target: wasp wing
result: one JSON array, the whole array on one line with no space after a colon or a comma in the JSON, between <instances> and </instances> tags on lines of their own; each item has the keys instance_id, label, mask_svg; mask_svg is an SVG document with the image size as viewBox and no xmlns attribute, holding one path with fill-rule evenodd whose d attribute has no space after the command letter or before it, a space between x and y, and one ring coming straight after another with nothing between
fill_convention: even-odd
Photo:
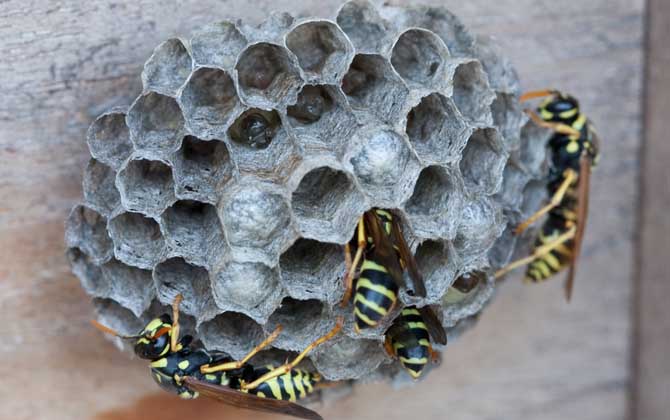
<instances>
[{"instance_id":1,"label":"wasp wing","mask_svg":"<svg viewBox=\"0 0 670 420\"><path fill-rule=\"evenodd\" d=\"M372 260L386 268L392 278L401 289L406 287L403 276L403 270L400 264L397 254L390 237L385 233L378 217L373 211L369 211L364 214L364 222L367 230L368 230L374 244L374 249L370 256Z\"/></svg>"},{"instance_id":2,"label":"wasp wing","mask_svg":"<svg viewBox=\"0 0 670 420\"><path fill-rule=\"evenodd\" d=\"M577 202L578 204L577 212L576 231L573 243L573 249L572 262L569 271L565 287L565 294L568 301L571 299L575 276L577 262L581 251L581 247L586 225L589 205L589 195L591 164L591 160L586 153L583 153L580 160L580 167Z\"/></svg>"},{"instance_id":3,"label":"wasp wing","mask_svg":"<svg viewBox=\"0 0 670 420\"><path fill-rule=\"evenodd\" d=\"M203 396L214 399L225 404L239 408L272 413L278 413L302 419L315 420L323 420L319 414L309 409L295 403L289 401L258 397L252 394L244 393L231 388L212 384L193 377L185 377L184 382L188 388L199 393Z\"/></svg>"},{"instance_id":4,"label":"wasp wing","mask_svg":"<svg viewBox=\"0 0 670 420\"><path fill-rule=\"evenodd\" d=\"M392 223L391 235L391 239L393 243L397 248L401 259L405 266L413 282L415 295L421 297L425 297L427 292L426 291L423 277L418 269L418 267L415 259L405 240L399 225L395 219Z\"/></svg>"},{"instance_id":5,"label":"wasp wing","mask_svg":"<svg viewBox=\"0 0 670 420\"><path fill-rule=\"evenodd\" d=\"M447 335L439 319L432 308L429 306L425 306L418 309L428 329L430 335L434 341L442 345L447 345Z\"/></svg>"}]
</instances>

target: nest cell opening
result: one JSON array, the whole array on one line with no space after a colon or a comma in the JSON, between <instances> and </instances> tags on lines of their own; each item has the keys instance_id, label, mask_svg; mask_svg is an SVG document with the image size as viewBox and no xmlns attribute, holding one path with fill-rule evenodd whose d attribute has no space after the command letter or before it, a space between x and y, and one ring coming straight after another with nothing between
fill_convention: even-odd
<instances>
[{"instance_id":1,"label":"nest cell opening","mask_svg":"<svg viewBox=\"0 0 670 420\"><path fill-rule=\"evenodd\" d=\"M387 360L387 356L378 340L354 338L341 334L334 339L315 349L312 354L311 358L318 371L328 380L334 381L343 380L364 378L378 368L381 363Z\"/></svg>"},{"instance_id":2,"label":"nest cell opening","mask_svg":"<svg viewBox=\"0 0 670 420\"><path fill-rule=\"evenodd\" d=\"M541 175L545 164L547 142L552 134L552 131L539 127L530 120L523 127L521 133L521 140L519 152L519 158L525 168L535 175Z\"/></svg>"},{"instance_id":3,"label":"nest cell opening","mask_svg":"<svg viewBox=\"0 0 670 420\"><path fill-rule=\"evenodd\" d=\"M318 76L322 75L334 79L338 79L346 68L346 59L353 49L342 32L335 24L325 21L316 21L302 24L293 29L286 37L286 46L297 56L300 67L306 72Z\"/></svg>"},{"instance_id":4,"label":"nest cell opening","mask_svg":"<svg viewBox=\"0 0 670 420\"><path fill-rule=\"evenodd\" d=\"M336 244L320 242L310 239L300 238L285 252L280 256L280 266L282 274L282 282L286 290L292 297L300 299L317 299L333 303L339 299L338 290L341 286L339 277L344 269L344 263L342 247Z\"/></svg>"},{"instance_id":5,"label":"nest cell opening","mask_svg":"<svg viewBox=\"0 0 670 420\"><path fill-rule=\"evenodd\" d=\"M297 125L310 125L317 122L328 113L332 112L335 105L335 99L327 87L323 85L306 85L301 91L298 96L297 103L287 108L287 115L291 118L291 122Z\"/></svg>"},{"instance_id":6,"label":"nest cell opening","mask_svg":"<svg viewBox=\"0 0 670 420\"><path fill-rule=\"evenodd\" d=\"M458 17L441 7L420 7L422 8L410 9L405 10L405 26L423 28L435 33L447 46L451 54L458 57L467 56L472 56L475 39Z\"/></svg>"},{"instance_id":7,"label":"nest cell opening","mask_svg":"<svg viewBox=\"0 0 670 420\"><path fill-rule=\"evenodd\" d=\"M503 221L502 209L499 205L488 198L484 197L479 199L474 199L466 202L463 207L459 220L460 222L459 231L455 240L454 244L459 253L464 259L470 259L465 263L471 263L479 258L483 254L487 253L493 245L498 237L502 234L504 228Z\"/></svg>"},{"instance_id":8,"label":"nest cell opening","mask_svg":"<svg viewBox=\"0 0 670 420\"><path fill-rule=\"evenodd\" d=\"M468 61L457 66L453 78L453 99L460 112L469 120L486 124L491 123L491 111L490 106L495 97L490 89L487 76L483 69L482 65L477 61Z\"/></svg>"},{"instance_id":9,"label":"nest cell opening","mask_svg":"<svg viewBox=\"0 0 670 420\"><path fill-rule=\"evenodd\" d=\"M216 200L217 192L233 177L233 166L228 149L224 142L218 140L204 141L192 136L186 136L182 142L182 146L178 152L174 168L175 172L177 196L184 197L202 199L212 202Z\"/></svg>"},{"instance_id":10,"label":"nest cell opening","mask_svg":"<svg viewBox=\"0 0 670 420\"><path fill-rule=\"evenodd\" d=\"M87 140L91 154L94 158L107 165L115 169L120 168L124 161L129 157L132 152L133 147L130 138L130 133L125 121L126 115L121 112L110 112L97 118L90 127L87 134Z\"/></svg>"},{"instance_id":11,"label":"nest cell opening","mask_svg":"<svg viewBox=\"0 0 670 420\"><path fill-rule=\"evenodd\" d=\"M496 98L491 105L491 109L494 125L499 129L502 134L508 149L516 149L519 144L521 127L526 118L522 111L522 107L518 97L515 95L498 92Z\"/></svg>"},{"instance_id":12,"label":"nest cell opening","mask_svg":"<svg viewBox=\"0 0 670 420\"><path fill-rule=\"evenodd\" d=\"M69 246L77 247L95 262L100 263L109 260L112 256L112 251L113 247L112 242L107 232L107 222L106 218L95 211L79 204L72 210L67 221L66 238Z\"/></svg>"},{"instance_id":13,"label":"nest cell opening","mask_svg":"<svg viewBox=\"0 0 670 420\"><path fill-rule=\"evenodd\" d=\"M178 149L184 124L184 119L180 108L174 98L151 92L138 98L129 111L126 119L130 130L131 139L138 150L148 151L166 155Z\"/></svg>"},{"instance_id":14,"label":"nest cell opening","mask_svg":"<svg viewBox=\"0 0 670 420\"><path fill-rule=\"evenodd\" d=\"M120 196L115 184L116 174L112 168L92 158L86 168L83 179L83 194L86 203L106 217L109 217L120 205Z\"/></svg>"},{"instance_id":15,"label":"nest cell opening","mask_svg":"<svg viewBox=\"0 0 670 420\"><path fill-rule=\"evenodd\" d=\"M384 22L375 7L366 1L349 1L343 5L338 14L337 18L337 22L339 26L347 35L358 51L378 51L382 48L386 32Z\"/></svg>"},{"instance_id":16,"label":"nest cell opening","mask_svg":"<svg viewBox=\"0 0 670 420\"><path fill-rule=\"evenodd\" d=\"M256 108L252 108L242 113L235 121L228 130L229 137L237 144L248 150L260 150L268 148L283 125L277 110L268 111Z\"/></svg>"},{"instance_id":17,"label":"nest cell opening","mask_svg":"<svg viewBox=\"0 0 670 420\"><path fill-rule=\"evenodd\" d=\"M125 208L132 211L138 211L146 214L159 215L174 199L174 184L171 167L162 162L144 159L131 160L124 169L118 174L117 181L121 194L121 198Z\"/></svg>"},{"instance_id":18,"label":"nest cell opening","mask_svg":"<svg viewBox=\"0 0 670 420\"><path fill-rule=\"evenodd\" d=\"M114 243L114 250L116 258L125 263L133 266L145 269L150 269L161 260L166 250L165 243L158 224L154 219L146 217L142 214L126 212L121 214L110 220L109 225L109 233Z\"/></svg>"},{"instance_id":19,"label":"nest cell opening","mask_svg":"<svg viewBox=\"0 0 670 420\"><path fill-rule=\"evenodd\" d=\"M259 99L264 105L282 103L299 89L302 82L298 69L292 61L287 50L277 45L268 43L260 43L251 46L243 51L236 66L240 90L248 100Z\"/></svg>"},{"instance_id":20,"label":"nest cell opening","mask_svg":"<svg viewBox=\"0 0 670 420\"><path fill-rule=\"evenodd\" d=\"M206 26L195 33L191 40L191 47L194 60L200 65L205 65L221 67L227 69L232 68L238 55L247 43L246 39L240 32L234 24L230 22L223 21Z\"/></svg>"},{"instance_id":21,"label":"nest cell opening","mask_svg":"<svg viewBox=\"0 0 670 420\"><path fill-rule=\"evenodd\" d=\"M212 68L199 68L192 75L182 93L180 100L189 126L193 132L199 135L212 134L223 134L221 127L226 124L232 111L238 106L239 102L233 81L229 75L223 70Z\"/></svg>"},{"instance_id":22,"label":"nest cell opening","mask_svg":"<svg viewBox=\"0 0 670 420\"><path fill-rule=\"evenodd\" d=\"M438 240L424 240L418 247L415 254L417 265L423 276L427 291L427 299L438 299L443 296L448 286L455 275L458 264L457 256L453 247L448 241Z\"/></svg>"},{"instance_id":23,"label":"nest cell opening","mask_svg":"<svg viewBox=\"0 0 670 420\"><path fill-rule=\"evenodd\" d=\"M128 309L122 306L114 300L105 298L95 298L93 302L97 316L98 322L124 335L134 335L141 331L145 325L140 316L136 315ZM119 338L116 338L118 346L130 346Z\"/></svg>"},{"instance_id":24,"label":"nest cell opening","mask_svg":"<svg viewBox=\"0 0 670 420\"><path fill-rule=\"evenodd\" d=\"M470 190L488 195L494 194L499 189L506 160L506 156L501 150L501 141L499 132L493 128L476 129L470 137L464 150L460 164L460 168L464 178L465 185Z\"/></svg>"},{"instance_id":25,"label":"nest cell opening","mask_svg":"<svg viewBox=\"0 0 670 420\"><path fill-rule=\"evenodd\" d=\"M406 210L417 234L423 237L441 237L454 238L457 224L455 219L458 211L460 189L452 179L451 175L445 168L438 166L430 166L422 170L416 183L412 195L405 205Z\"/></svg>"},{"instance_id":26,"label":"nest cell opening","mask_svg":"<svg viewBox=\"0 0 670 420\"><path fill-rule=\"evenodd\" d=\"M310 171L303 177L297 189L293 192L292 199L292 206L295 213L299 218L321 220L328 221L332 220L342 204L348 202L351 196L356 191L353 183L344 172L325 166Z\"/></svg>"},{"instance_id":27,"label":"nest cell opening","mask_svg":"<svg viewBox=\"0 0 670 420\"><path fill-rule=\"evenodd\" d=\"M503 173L503 177L502 186L498 194L498 196L503 204L509 209L514 210L518 210L521 204L523 194L523 190L529 178L525 171L513 160L509 159Z\"/></svg>"},{"instance_id":28,"label":"nest cell opening","mask_svg":"<svg viewBox=\"0 0 670 420\"><path fill-rule=\"evenodd\" d=\"M169 39L158 46L149 60L146 62L143 73L143 81L145 90L151 90L169 95L173 95L186 80L190 73L193 65L191 56L182 42L178 39Z\"/></svg>"},{"instance_id":29,"label":"nest cell opening","mask_svg":"<svg viewBox=\"0 0 670 420\"><path fill-rule=\"evenodd\" d=\"M80 282L86 292L93 296L100 297L106 296L109 286L104 281L100 267L93 262L90 256L85 253L78 247L68 248L66 254L73 272Z\"/></svg>"},{"instance_id":30,"label":"nest cell opening","mask_svg":"<svg viewBox=\"0 0 670 420\"><path fill-rule=\"evenodd\" d=\"M318 300L313 299L309 300L298 300L288 297L283 299L280 306L269 318L264 327L267 334L271 333L277 326L281 325L283 329L274 345L285 350L301 351L318 338L327 332L328 328L332 328L334 323L325 313L326 309L324 304Z\"/></svg>"},{"instance_id":31,"label":"nest cell opening","mask_svg":"<svg viewBox=\"0 0 670 420\"><path fill-rule=\"evenodd\" d=\"M406 132L419 157L424 161L439 163L449 163L455 161L459 156L467 128L456 107L451 100L436 92L423 98L420 103L411 110L407 116Z\"/></svg>"},{"instance_id":32,"label":"nest cell opening","mask_svg":"<svg viewBox=\"0 0 670 420\"><path fill-rule=\"evenodd\" d=\"M521 206L521 212L524 217L525 218L530 216L542 206L547 199L548 194L546 181L534 180L528 183L523 190L523 198Z\"/></svg>"},{"instance_id":33,"label":"nest cell opening","mask_svg":"<svg viewBox=\"0 0 670 420\"><path fill-rule=\"evenodd\" d=\"M224 351L236 360L240 360L245 356L257 345L263 341L264 335L262 327L252 319L240 313L234 312L225 312L208 321L201 324L198 329L203 343L207 349Z\"/></svg>"},{"instance_id":34,"label":"nest cell opening","mask_svg":"<svg viewBox=\"0 0 670 420\"><path fill-rule=\"evenodd\" d=\"M437 74L443 64L444 60L448 55L448 51L442 41L433 33L425 30L417 29L410 29L403 33L398 39L392 50L391 62L396 71L408 82L419 85L424 85L430 83Z\"/></svg>"},{"instance_id":35,"label":"nest cell opening","mask_svg":"<svg viewBox=\"0 0 670 420\"><path fill-rule=\"evenodd\" d=\"M155 295L151 271L129 266L117 260L112 260L101 267L104 279L110 286L110 290L107 297L114 300L124 307L132 311L135 316L140 317L150 306Z\"/></svg>"}]
</instances>

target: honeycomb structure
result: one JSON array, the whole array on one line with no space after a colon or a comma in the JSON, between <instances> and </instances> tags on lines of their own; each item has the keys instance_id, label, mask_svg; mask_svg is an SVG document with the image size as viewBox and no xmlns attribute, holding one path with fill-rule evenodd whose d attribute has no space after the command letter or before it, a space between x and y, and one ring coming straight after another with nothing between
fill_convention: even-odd
<instances>
[{"instance_id":1,"label":"honeycomb structure","mask_svg":"<svg viewBox=\"0 0 670 420\"><path fill-rule=\"evenodd\" d=\"M258 27L225 21L196 30L190 38L173 38L159 45L143 67L143 91L128 109L113 109L95 119L86 137L92 157L83 176L83 202L74 207L67 221L66 240L72 269L94 301L101 322L126 334L136 333L147 319L166 311L177 293L182 293L185 328L207 347L240 358L280 323L285 329L278 340L258 357L278 364L333 327L337 315L345 315L344 332L312 353L307 363L330 380L380 379L405 375L383 350L383 334L392 317L375 329L357 335L352 328L352 308L339 308L344 270L343 245L352 238L358 218L371 207L388 208L399 218L426 282L427 297L423 300L401 291L403 304L433 305L453 336L469 326L494 293L492 273L528 245L531 235L515 238L510 228L538 208L545 193L541 179L544 173L546 132L529 125L519 103L520 85L515 71L490 38L474 36L453 14L439 7L379 8L365 1L349 1L330 19L295 19L287 14L274 14ZM454 280L473 271L485 272L487 280L460 302L443 301Z\"/></svg>"}]
</instances>

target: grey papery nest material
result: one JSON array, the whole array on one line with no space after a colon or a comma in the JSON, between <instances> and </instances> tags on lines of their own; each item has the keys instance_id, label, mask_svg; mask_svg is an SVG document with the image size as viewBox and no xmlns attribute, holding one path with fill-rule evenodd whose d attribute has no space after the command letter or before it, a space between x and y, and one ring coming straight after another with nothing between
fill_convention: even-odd
<instances>
[{"instance_id":1,"label":"grey papery nest material","mask_svg":"<svg viewBox=\"0 0 670 420\"><path fill-rule=\"evenodd\" d=\"M493 273L529 242L530 236L515 239L510 228L538 207L545 194L541 180L545 159L545 132L529 125L518 101L520 90L516 72L490 39L474 36L445 8L376 8L367 2L355 1L344 4L333 19L297 19L277 13L257 27L225 21L196 30L190 39L172 38L157 47L142 72L143 92L128 109L113 109L97 118L86 137L92 156L83 176L84 202L74 207L68 219L66 237L72 269L95 302L100 321L125 333L136 333L148 318L164 312L177 293L183 294L186 331L196 335L208 349L222 350L239 359L280 323L285 329L277 341L258 357L278 364L332 327L337 315L345 314L345 332L310 355L312 365L329 380L405 377L382 349L383 333L393 319L359 335L353 331L352 307L339 308L344 270L343 245L352 237L359 216L372 207L391 209L399 219L427 284L427 298L421 299L400 293L404 304L440 305L443 325L454 332L463 330L493 295ZM457 277L475 270L488 272L488 281L462 302L445 305L443 297Z\"/></svg>"}]
</instances>

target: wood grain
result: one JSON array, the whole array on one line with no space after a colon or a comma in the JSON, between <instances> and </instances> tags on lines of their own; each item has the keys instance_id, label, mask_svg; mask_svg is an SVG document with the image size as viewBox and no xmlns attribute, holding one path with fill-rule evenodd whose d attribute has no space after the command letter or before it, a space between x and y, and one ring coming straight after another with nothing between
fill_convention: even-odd
<instances>
[{"instance_id":1,"label":"wood grain","mask_svg":"<svg viewBox=\"0 0 670 420\"><path fill-rule=\"evenodd\" d=\"M26 419L120 418L134 418L143 407L155 407L142 418L159 418L161 401L138 405L157 391L142 363L129 359L87 326L92 307L68 269L63 254L63 219L81 194L81 174L88 157L83 134L95 115L114 105L127 105L138 92L141 64L161 40L197 25L231 15L257 21L269 9L324 15L334 12L339 1L236 0L33 1L0 0L0 86L3 98L0 104L0 307L3 313L0 347L0 418ZM563 303L560 280L536 287L523 287L515 281L505 285L475 330L451 346L442 366L418 386L397 394L384 385L358 387L356 395L321 411L327 419L363 418L370 419L430 418L483 419L538 418L545 419L624 419L630 381L631 293L633 241L639 166L642 14L643 0L534 0L466 1L432 1L448 6L478 32L496 35L518 68L526 88L558 87L578 94L605 141L602 166L593 175L591 215L573 303ZM241 413L200 402L190 406L193 418L244 418Z\"/></svg>"}]
</instances>

